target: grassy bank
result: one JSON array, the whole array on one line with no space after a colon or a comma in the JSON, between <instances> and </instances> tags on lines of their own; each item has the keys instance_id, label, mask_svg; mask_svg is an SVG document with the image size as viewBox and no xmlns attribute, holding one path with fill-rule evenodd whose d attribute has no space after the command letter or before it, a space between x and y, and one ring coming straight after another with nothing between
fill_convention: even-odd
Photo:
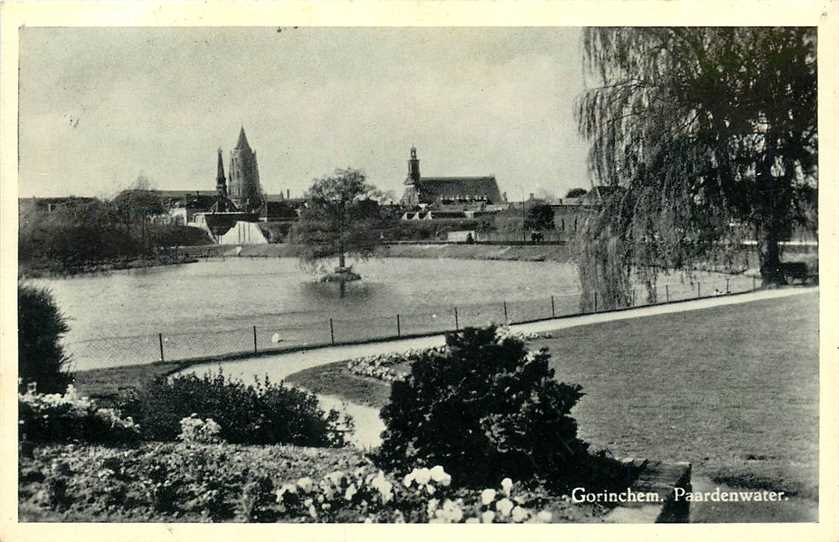
<instances>
[{"instance_id":1,"label":"grassy bank","mask_svg":"<svg viewBox=\"0 0 839 542\"><path fill-rule=\"evenodd\" d=\"M583 439L608 448L620 456L652 457L660 460L690 461L698 472L717 482L739 487L779 489L808 498L818 498L818 294L813 294L572 328L555 332L552 338L533 341L531 345L550 347L558 380L581 384L586 394L574 411ZM389 385L378 380L352 375L341 362L296 373L288 379L316 392L337 395L351 401L380 407L389 399Z\"/></svg>"},{"instance_id":2,"label":"grassy bank","mask_svg":"<svg viewBox=\"0 0 839 542\"><path fill-rule=\"evenodd\" d=\"M530 245L419 243L386 244L377 250L377 257L432 258L474 259L483 260L571 262L573 257L573 248L569 245L534 244ZM266 244L264 245L212 245L189 247L180 247L182 252L191 257L296 257L293 247L287 244ZM808 248L785 248L784 261L805 261L811 270L818 270L818 252ZM757 267L758 258L757 252L752 249L745 249L736 266L739 270ZM712 269L717 267L710 263L708 268Z\"/></svg>"},{"instance_id":3,"label":"grassy bank","mask_svg":"<svg viewBox=\"0 0 839 542\"><path fill-rule=\"evenodd\" d=\"M377 255L381 257L434 258L476 259L518 261L556 261L565 262L570 260L570 247L559 245L493 245L471 244L436 244L403 244L385 245L379 248ZM227 245L216 245L189 247L181 247L184 253L194 257L296 257L293 248L287 244L267 244L263 245L247 245L242 247Z\"/></svg>"}]
</instances>

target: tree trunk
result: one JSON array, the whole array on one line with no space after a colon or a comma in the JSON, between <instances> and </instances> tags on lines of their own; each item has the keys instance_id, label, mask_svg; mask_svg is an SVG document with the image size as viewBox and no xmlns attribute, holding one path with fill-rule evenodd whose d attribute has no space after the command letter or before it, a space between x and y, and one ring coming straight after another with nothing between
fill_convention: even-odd
<instances>
[{"instance_id":1,"label":"tree trunk","mask_svg":"<svg viewBox=\"0 0 839 542\"><path fill-rule=\"evenodd\" d=\"M761 280L764 286L786 284L786 280L783 271L781 267L779 237L774 229L770 226L762 239L758 241Z\"/></svg>"}]
</instances>

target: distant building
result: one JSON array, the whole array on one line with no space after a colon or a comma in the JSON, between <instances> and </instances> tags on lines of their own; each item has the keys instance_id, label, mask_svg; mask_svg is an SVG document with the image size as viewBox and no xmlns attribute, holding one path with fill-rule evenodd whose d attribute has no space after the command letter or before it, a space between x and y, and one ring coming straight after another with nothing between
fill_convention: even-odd
<instances>
[{"instance_id":1,"label":"distant building","mask_svg":"<svg viewBox=\"0 0 839 542\"><path fill-rule=\"evenodd\" d=\"M505 203L494 176L460 177L421 177L420 164L415 147L411 147L408 165L408 176L404 182L406 188L400 203L409 209L403 219L434 219L435 215L440 218L464 218L476 212L495 212ZM430 214L425 211L431 209Z\"/></svg>"},{"instance_id":2,"label":"distant building","mask_svg":"<svg viewBox=\"0 0 839 542\"><path fill-rule=\"evenodd\" d=\"M250 147L243 127L241 127L237 145L231 152L230 166L228 170L229 176L228 192L230 198L239 210L246 212L256 212L262 205L263 201L256 154Z\"/></svg>"}]
</instances>

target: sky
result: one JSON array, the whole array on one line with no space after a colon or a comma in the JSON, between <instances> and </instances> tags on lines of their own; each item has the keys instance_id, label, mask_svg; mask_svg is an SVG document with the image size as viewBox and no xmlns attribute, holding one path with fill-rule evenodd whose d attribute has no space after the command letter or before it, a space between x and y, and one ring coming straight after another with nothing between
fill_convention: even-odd
<instances>
[{"instance_id":1,"label":"sky","mask_svg":"<svg viewBox=\"0 0 839 542\"><path fill-rule=\"evenodd\" d=\"M241 126L257 155L262 188L268 193L290 190L293 197L301 195L314 179L345 167L361 168L376 187L401 195L411 146L417 146L423 176L494 175L511 201L530 193L563 196L571 187L589 187L585 143L578 137L573 115L574 100L584 89L578 28L22 28L21 32L19 100L19 196L111 196L143 174L158 189L214 190L217 148L223 149L226 168Z\"/></svg>"}]
</instances>

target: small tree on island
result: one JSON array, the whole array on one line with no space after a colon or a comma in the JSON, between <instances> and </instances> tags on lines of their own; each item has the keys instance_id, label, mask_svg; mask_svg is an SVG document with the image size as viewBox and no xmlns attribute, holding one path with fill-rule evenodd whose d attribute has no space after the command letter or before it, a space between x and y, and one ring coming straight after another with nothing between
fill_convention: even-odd
<instances>
[{"instance_id":1,"label":"small tree on island","mask_svg":"<svg viewBox=\"0 0 839 542\"><path fill-rule=\"evenodd\" d=\"M338 266L333 274L326 276L341 283L358 278L345 263L348 257L366 259L373 255L381 240L373 230L379 221L379 204L374 198L377 193L376 189L366 182L366 177L363 171L349 168L336 170L334 174L316 179L304 196L305 204L298 221L292 229L290 238L302 265L315 272L323 261L334 258L338 258Z\"/></svg>"}]
</instances>

